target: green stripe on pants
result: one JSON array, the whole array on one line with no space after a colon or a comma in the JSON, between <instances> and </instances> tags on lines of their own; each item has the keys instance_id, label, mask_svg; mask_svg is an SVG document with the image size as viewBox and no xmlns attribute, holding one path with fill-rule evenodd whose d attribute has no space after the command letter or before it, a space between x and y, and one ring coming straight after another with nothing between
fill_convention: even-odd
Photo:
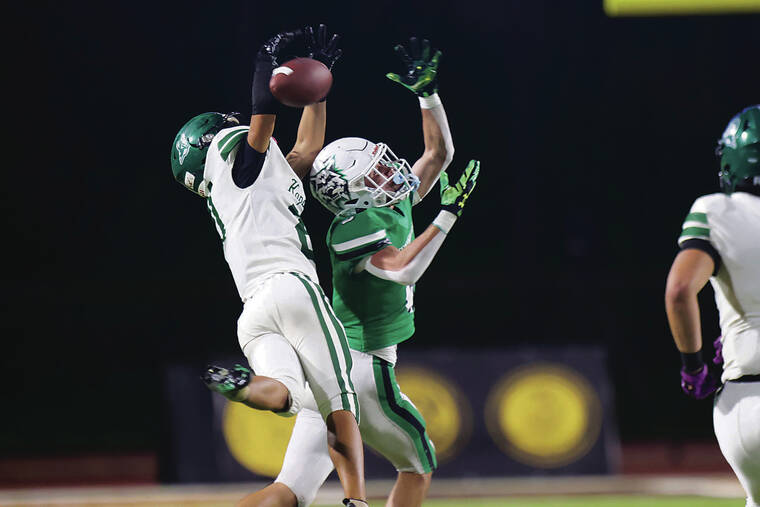
<instances>
[{"instance_id":1,"label":"green stripe on pants","mask_svg":"<svg viewBox=\"0 0 760 507\"><path fill-rule=\"evenodd\" d=\"M348 392L343 377L344 373L341 368L331 334L321 311L317 294L312 287L310 282L301 275L297 273L291 273L302 282L310 297L324 334L328 347L334 370L341 393L341 400L343 409L350 411L358 417L357 411L352 410L348 397ZM345 373L350 383L350 376L348 370ZM336 333L340 340L340 333L336 331Z\"/></svg>"},{"instance_id":2,"label":"green stripe on pants","mask_svg":"<svg viewBox=\"0 0 760 507\"><path fill-rule=\"evenodd\" d=\"M426 431L424 419L415 407L401 396L393 368L390 363L374 356L373 363L374 378L379 401L384 412L395 424L408 434L415 446L419 458L425 472L429 473L438 466L433 445L430 441Z\"/></svg>"}]
</instances>

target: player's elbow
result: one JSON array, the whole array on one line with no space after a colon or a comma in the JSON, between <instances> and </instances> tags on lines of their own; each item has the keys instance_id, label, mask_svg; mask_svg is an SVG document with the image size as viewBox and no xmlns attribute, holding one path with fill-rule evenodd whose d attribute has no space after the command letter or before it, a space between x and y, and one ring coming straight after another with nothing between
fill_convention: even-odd
<instances>
[{"instance_id":1,"label":"player's elbow","mask_svg":"<svg viewBox=\"0 0 760 507\"><path fill-rule=\"evenodd\" d=\"M670 306L676 306L684 304L696 297L696 292L690 280L672 277L667 280L665 295L666 304Z\"/></svg>"},{"instance_id":2,"label":"player's elbow","mask_svg":"<svg viewBox=\"0 0 760 507\"><path fill-rule=\"evenodd\" d=\"M448 146L443 140L429 149L428 149L425 154L433 163L439 166L443 169L453 160L454 150L453 144Z\"/></svg>"},{"instance_id":3,"label":"player's elbow","mask_svg":"<svg viewBox=\"0 0 760 507\"><path fill-rule=\"evenodd\" d=\"M442 166L444 170L450 164L453 159L455 150L453 145L451 145L446 148Z\"/></svg>"}]
</instances>

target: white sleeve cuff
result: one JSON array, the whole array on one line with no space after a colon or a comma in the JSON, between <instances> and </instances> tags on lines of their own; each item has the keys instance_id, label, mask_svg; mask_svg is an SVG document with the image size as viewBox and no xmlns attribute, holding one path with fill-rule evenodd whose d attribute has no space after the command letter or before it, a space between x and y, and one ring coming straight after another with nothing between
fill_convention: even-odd
<instances>
[{"instance_id":1,"label":"white sleeve cuff","mask_svg":"<svg viewBox=\"0 0 760 507\"><path fill-rule=\"evenodd\" d=\"M453 213L442 209L433 221L432 224L439 228L444 234L448 234L456 221L458 217Z\"/></svg>"},{"instance_id":2,"label":"white sleeve cuff","mask_svg":"<svg viewBox=\"0 0 760 507\"><path fill-rule=\"evenodd\" d=\"M435 93L427 97L419 96L420 107L423 109L432 109L442 104L439 94Z\"/></svg>"}]
</instances>

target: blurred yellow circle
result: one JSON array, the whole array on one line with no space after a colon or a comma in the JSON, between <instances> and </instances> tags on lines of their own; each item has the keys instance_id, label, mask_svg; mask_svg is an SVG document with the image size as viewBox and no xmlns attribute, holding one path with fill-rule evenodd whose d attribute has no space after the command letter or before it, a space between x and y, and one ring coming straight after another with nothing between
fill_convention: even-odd
<instances>
[{"instance_id":1,"label":"blurred yellow circle","mask_svg":"<svg viewBox=\"0 0 760 507\"><path fill-rule=\"evenodd\" d=\"M546 363L537 363L521 367L511 372L491 390L486 403L486 421L489 432L500 448L515 459L530 465L544 468L559 467L577 460L587 453L598 438L601 425L601 404L594 390L582 376L566 366Z\"/></svg>"},{"instance_id":2,"label":"blurred yellow circle","mask_svg":"<svg viewBox=\"0 0 760 507\"><path fill-rule=\"evenodd\" d=\"M295 417L284 418L268 411L256 410L239 403L227 402L224 410L223 421L223 432L228 448L235 459L247 469L256 474L275 478L280 472L289 440L295 423Z\"/></svg>"}]
</instances>

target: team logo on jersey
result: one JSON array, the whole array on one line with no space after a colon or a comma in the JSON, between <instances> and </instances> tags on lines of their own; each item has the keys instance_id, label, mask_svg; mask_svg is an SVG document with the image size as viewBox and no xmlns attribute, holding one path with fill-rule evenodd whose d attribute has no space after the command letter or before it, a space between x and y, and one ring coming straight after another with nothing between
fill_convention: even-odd
<instances>
[{"instance_id":1,"label":"team logo on jersey","mask_svg":"<svg viewBox=\"0 0 760 507\"><path fill-rule=\"evenodd\" d=\"M288 190L295 198L296 202L299 206L303 206L305 203L305 198L301 192L300 193L301 187L300 182L294 178L291 179L291 184Z\"/></svg>"}]
</instances>

